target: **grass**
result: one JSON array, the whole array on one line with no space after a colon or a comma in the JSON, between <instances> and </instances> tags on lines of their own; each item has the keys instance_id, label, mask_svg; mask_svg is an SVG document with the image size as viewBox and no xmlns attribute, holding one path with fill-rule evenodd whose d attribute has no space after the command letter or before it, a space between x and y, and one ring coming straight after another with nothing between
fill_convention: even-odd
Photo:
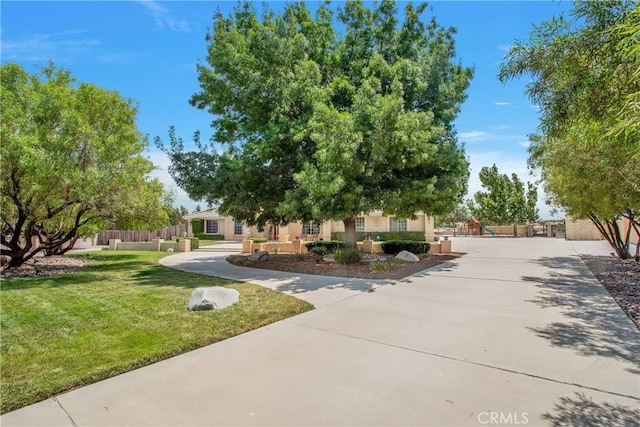
<instances>
[{"instance_id":1,"label":"grass","mask_svg":"<svg viewBox=\"0 0 640 427\"><path fill-rule=\"evenodd\" d=\"M0 387L1 413L5 413L73 388L91 383L188 351L207 345L309 310L313 307L304 301L255 285L234 282L218 278L182 272L158 265L158 260L167 254L154 252L95 252L83 255L88 269L83 272L54 277L3 280L0 292L1 373L2 379ZM240 303L223 310L189 312L186 303L193 288L206 286L225 286L240 291Z\"/></svg>"}]
</instances>

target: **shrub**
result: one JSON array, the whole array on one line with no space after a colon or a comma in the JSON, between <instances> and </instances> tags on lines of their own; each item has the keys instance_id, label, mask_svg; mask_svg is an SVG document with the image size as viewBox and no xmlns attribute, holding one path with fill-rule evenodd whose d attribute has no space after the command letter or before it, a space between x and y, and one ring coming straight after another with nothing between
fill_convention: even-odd
<instances>
[{"instance_id":1,"label":"shrub","mask_svg":"<svg viewBox=\"0 0 640 427\"><path fill-rule=\"evenodd\" d=\"M335 261L341 264L358 264L361 260L361 253L356 249L352 249L340 248L336 249L333 255Z\"/></svg>"},{"instance_id":2,"label":"shrub","mask_svg":"<svg viewBox=\"0 0 640 427\"><path fill-rule=\"evenodd\" d=\"M322 247L327 250L323 254L336 252L334 251L345 244L341 241L337 241L331 240L333 241L315 241L304 243L309 252L314 252L312 248Z\"/></svg>"},{"instance_id":3,"label":"shrub","mask_svg":"<svg viewBox=\"0 0 640 427\"><path fill-rule=\"evenodd\" d=\"M267 238L257 237L253 237L255 238L250 238L248 239L253 241L253 243L265 243L267 242Z\"/></svg>"},{"instance_id":4,"label":"shrub","mask_svg":"<svg viewBox=\"0 0 640 427\"><path fill-rule=\"evenodd\" d=\"M190 240L191 249L194 250L199 248L199 238L197 237L189 237L188 240Z\"/></svg>"},{"instance_id":5,"label":"shrub","mask_svg":"<svg viewBox=\"0 0 640 427\"><path fill-rule=\"evenodd\" d=\"M387 271L387 264L383 262L379 261L374 261L372 262L371 263L371 269L375 271L381 271L379 272L386 271Z\"/></svg>"},{"instance_id":6,"label":"shrub","mask_svg":"<svg viewBox=\"0 0 640 427\"><path fill-rule=\"evenodd\" d=\"M315 246L310 249L310 252L319 255L323 256L327 254L328 252L327 248L324 246Z\"/></svg>"},{"instance_id":7,"label":"shrub","mask_svg":"<svg viewBox=\"0 0 640 427\"><path fill-rule=\"evenodd\" d=\"M406 260L399 258L394 258L392 261L393 264L402 265L406 264L407 262Z\"/></svg>"},{"instance_id":8,"label":"shrub","mask_svg":"<svg viewBox=\"0 0 640 427\"><path fill-rule=\"evenodd\" d=\"M224 240L224 235L218 234L212 234L198 233L194 235L199 238L201 240Z\"/></svg>"},{"instance_id":9,"label":"shrub","mask_svg":"<svg viewBox=\"0 0 640 427\"><path fill-rule=\"evenodd\" d=\"M305 257L305 255L301 253L296 253L293 258L294 258L295 261L304 261Z\"/></svg>"},{"instance_id":10,"label":"shrub","mask_svg":"<svg viewBox=\"0 0 640 427\"><path fill-rule=\"evenodd\" d=\"M385 254L391 254L396 255L404 250L411 252L415 254L419 254L428 253L430 247L430 243L424 241L420 242L405 240L392 240L390 241L386 241L381 244L383 250Z\"/></svg>"},{"instance_id":11,"label":"shrub","mask_svg":"<svg viewBox=\"0 0 640 427\"><path fill-rule=\"evenodd\" d=\"M195 235L199 234L204 232L204 220L202 219L195 219L191 221L192 230Z\"/></svg>"}]
</instances>

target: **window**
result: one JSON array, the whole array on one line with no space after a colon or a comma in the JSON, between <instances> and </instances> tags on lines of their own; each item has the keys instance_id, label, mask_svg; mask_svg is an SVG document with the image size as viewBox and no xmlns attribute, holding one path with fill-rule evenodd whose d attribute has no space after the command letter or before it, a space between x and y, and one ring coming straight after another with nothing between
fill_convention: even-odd
<instances>
[{"instance_id":1,"label":"window","mask_svg":"<svg viewBox=\"0 0 640 427\"><path fill-rule=\"evenodd\" d=\"M237 235L242 235L243 233L243 223L241 222L236 221L234 224L234 234Z\"/></svg>"},{"instance_id":2,"label":"window","mask_svg":"<svg viewBox=\"0 0 640 427\"><path fill-rule=\"evenodd\" d=\"M303 224L303 228L302 233L303 235L314 234L318 235L320 231L320 227L319 224L315 223L312 221L308 221Z\"/></svg>"},{"instance_id":3,"label":"window","mask_svg":"<svg viewBox=\"0 0 640 427\"><path fill-rule=\"evenodd\" d=\"M403 231L407 231L407 220L405 219L400 219L395 217L391 217L390 220L390 231L394 232Z\"/></svg>"},{"instance_id":4,"label":"window","mask_svg":"<svg viewBox=\"0 0 640 427\"><path fill-rule=\"evenodd\" d=\"M363 217L357 217L356 220L356 232L364 232L365 230L365 218Z\"/></svg>"},{"instance_id":5,"label":"window","mask_svg":"<svg viewBox=\"0 0 640 427\"><path fill-rule=\"evenodd\" d=\"M218 221L216 220L205 220L205 233L208 234L218 234Z\"/></svg>"}]
</instances>

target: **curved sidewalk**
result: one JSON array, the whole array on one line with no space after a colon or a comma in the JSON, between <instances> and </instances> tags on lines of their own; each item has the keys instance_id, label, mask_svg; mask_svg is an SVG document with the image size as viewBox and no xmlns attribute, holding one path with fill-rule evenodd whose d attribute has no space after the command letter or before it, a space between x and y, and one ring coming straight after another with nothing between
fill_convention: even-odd
<instances>
[{"instance_id":1,"label":"curved sidewalk","mask_svg":"<svg viewBox=\"0 0 640 427\"><path fill-rule=\"evenodd\" d=\"M581 251L610 253L603 242L579 244L553 239L489 239L455 238L453 249L469 253L453 262L397 282L377 282L276 273L229 266L220 254L197 252L166 257L164 263L180 269L258 283L296 295L316 304L316 309L224 341L59 396L2 416L1 425L67 425L72 426L119 425L385 425L481 426L486 425L637 425L640 414L640 333L577 257Z\"/></svg>"}]
</instances>

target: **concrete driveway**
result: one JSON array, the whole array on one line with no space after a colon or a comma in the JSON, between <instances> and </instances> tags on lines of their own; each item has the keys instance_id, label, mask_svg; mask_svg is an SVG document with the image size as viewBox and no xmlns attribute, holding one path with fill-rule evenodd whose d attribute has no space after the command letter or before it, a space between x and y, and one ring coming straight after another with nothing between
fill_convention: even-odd
<instances>
[{"instance_id":1,"label":"concrete driveway","mask_svg":"<svg viewBox=\"0 0 640 427\"><path fill-rule=\"evenodd\" d=\"M637 425L640 418L640 333L578 258L577 253L610 253L604 242L570 242L555 239L455 238L453 250L469 252L456 261L397 282L342 279L278 273L234 267L223 261L224 254L197 252L166 257L164 263L180 269L254 282L298 296L317 305L315 310L227 340L51 399L2 416L2 425L369 425L479 426L484 425Z\"/></svg>"}]
</instances>

